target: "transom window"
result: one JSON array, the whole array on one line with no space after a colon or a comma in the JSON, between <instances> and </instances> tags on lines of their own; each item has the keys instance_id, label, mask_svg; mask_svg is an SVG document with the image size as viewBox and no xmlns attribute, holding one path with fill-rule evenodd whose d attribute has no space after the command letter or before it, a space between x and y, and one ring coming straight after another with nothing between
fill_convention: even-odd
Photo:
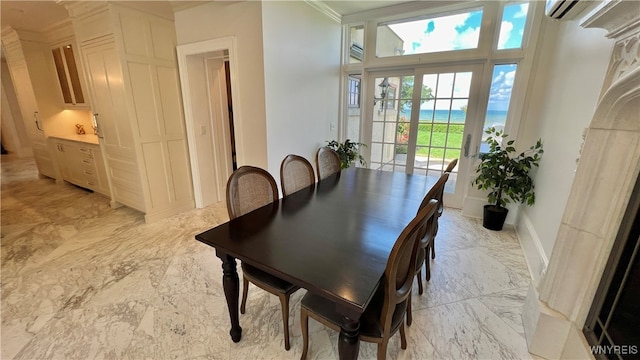
<instances>
[{"instance_id":1,"label":"transom window","mask_svg":"<svg viewBox=\"0 0 640 360\"><path fill-rule=\"evenodd\" d=\"M473 49L477 48L482 20L483 9L479 9L457 14L418 19L379 23L377 27L377 34L376 57L401 56L456 50Z\"/></svg>"},{"instance_id":2,"label":"transom window","mask_svg":"<svg viewBox=\"0 0 640 360\"><path fill-rule=\"evenodd\" d=\"M497 50L508 49L515 49L521 47L524 33L524 30L528 13L529 5L528 3L517 3L515 4L505 5L503 13L500 28L499 39L497 45Z\"/></svg>"}]
</instances>

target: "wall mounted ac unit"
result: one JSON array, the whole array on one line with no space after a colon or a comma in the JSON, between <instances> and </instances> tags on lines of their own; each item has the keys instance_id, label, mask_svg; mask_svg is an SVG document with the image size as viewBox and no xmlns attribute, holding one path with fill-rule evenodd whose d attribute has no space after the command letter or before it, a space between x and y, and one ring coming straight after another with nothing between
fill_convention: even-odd
<instances>
[{"instance_id":1,"label":"wall mounted ac unit","mask_svg":"<svg viewBox=\"0 0 640 360\"><path fill-rule=\"evenodd\" d=\"M584 0L546 0L545 11L546 15L554 19L561 20L568 20L572 19L579 13L584 9L588 1Z\"/></svg>"}]
</instances>

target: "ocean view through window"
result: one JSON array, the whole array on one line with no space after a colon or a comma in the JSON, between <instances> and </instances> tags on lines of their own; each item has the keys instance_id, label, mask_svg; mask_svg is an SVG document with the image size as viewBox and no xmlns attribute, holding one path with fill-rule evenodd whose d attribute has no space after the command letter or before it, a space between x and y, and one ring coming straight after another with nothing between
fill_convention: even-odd
<instances>
[{"instance_id":1,"label":"ocean view through window","mask_svg":"<svg viewBox=\"0 0 640 360\"><path fill-rule=\"evenodd\" d=\"M372 13L371 17L347 16L344 28L344 96L341 138L359 136L359 141L369 145L363 153L369 167L382 170L436 176L454 159L459 160L445 192L450 203L460 206L469 180L468 169L476 155L486 147L484 128L517 129L523 104L522 100L511 96L525 96L526 91L520 82L527 81L531 71L527 64L520 64L531 52L525 51L529 43L535 40L536 23L532 22L540 12L540 7L534 2L522 0L488 1L479 0L475 2L438 4L428 2L390 9L388 13ZM355 107L354 74L361 75L360 100L360 107ZM378 86L386 78L391 86L383 101Z\"/></svg>"},{"instance_id":2,"label":"ocean view through window","mask_svg":"<svg viewBox=\"0 0 640 360\"><path fill-rule=\"evenodd\" d=\"M517 64L501 64L494 67L487 110L484 121L483 132L492 127L499 129L504 129L508 114L513 86L517 68ZM483 137L480 146L480 152L484 152L488 151L488 145L486 142L486 134L483 133Z\"/></svg>"}]
</instances>

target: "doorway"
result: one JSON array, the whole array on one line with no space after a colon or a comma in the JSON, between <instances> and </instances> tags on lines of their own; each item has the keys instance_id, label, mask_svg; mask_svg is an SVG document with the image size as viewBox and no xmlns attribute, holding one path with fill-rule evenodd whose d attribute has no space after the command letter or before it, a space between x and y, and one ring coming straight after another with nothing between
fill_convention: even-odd
<instances>
[{"instance_id":1,"label":"doorway","mask_svg":"<svg viewBox=\"0 0 640 360\"><path fill-rule=\"evenodd\" d=\"M234 96L237 92L237 86L234 62L235 44L233 39L218 39L177 46L183 102L188 140L194 193L197 209L225 200L226 184L228 178L237 166L236 160L233 101Z\"/></svg>"},{"instance_id":2,"label":"doorway","mask_svg":"<svg viewBox=\"0 0 640 360\"><path fill-rule=\"evenodd\" d=\"M461 207L465 185L469 182L466 176L469 163L467 159L471 137L475 129L477 102L481 79L482 65L467 65L432 68L410 69L393 72L377 72L370 75L369 84L373 85L374 103L370 114L371 134L369 167L380 170L439 177L452 160L459 159L458 165L453 169L445 190L445 197L449 206Z\"/></svg>"}]
</instances>

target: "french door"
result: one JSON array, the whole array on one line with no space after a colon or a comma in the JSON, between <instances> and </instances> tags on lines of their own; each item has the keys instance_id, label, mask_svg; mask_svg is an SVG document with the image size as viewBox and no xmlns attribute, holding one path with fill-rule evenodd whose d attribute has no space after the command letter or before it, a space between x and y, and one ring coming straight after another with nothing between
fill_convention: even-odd
<instances>
[{"instance_id":1,"label":"french door","mask_svg":"<svg viewBox=\"0 0 640 360\"><path fill-rule=\"evenodd\" d=\"M455 158L459 162L450 175L445 191L446 206L461 207L464 188L470 181L467 174L469 149L472 134L478 129L477 123L483 120L477 115L482 71L482 65L466 65L462 66L430 67L393 72L376 72L370 74L369 82L374 88L374 105L367 120L370 125L370 154L368 166L375 169L438 177Z\"/></svg>"}]
</instances>

